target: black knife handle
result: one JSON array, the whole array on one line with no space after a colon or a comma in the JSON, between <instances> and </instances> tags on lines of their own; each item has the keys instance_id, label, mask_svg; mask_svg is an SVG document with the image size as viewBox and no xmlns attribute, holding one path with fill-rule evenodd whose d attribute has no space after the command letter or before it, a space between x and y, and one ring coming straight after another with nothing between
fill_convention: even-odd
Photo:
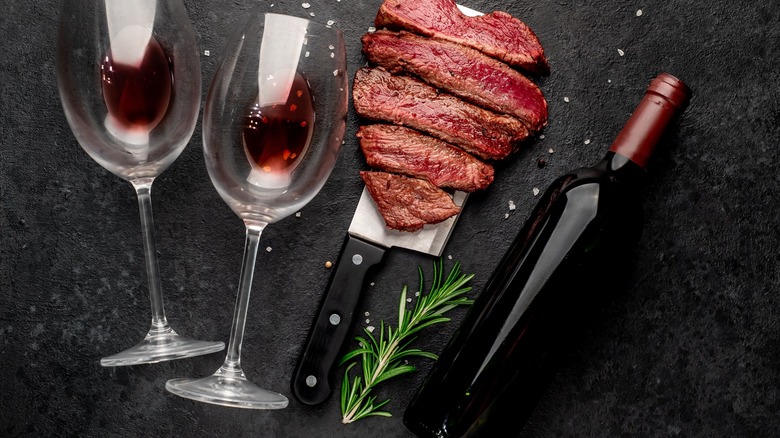
<instances>
[{"instance_id":1,"label":"black knife handle","mask_svg":"<svg viewBox=\"0 0 780 438\"><path fill-rule=\"evenodd\" d=\"M293 374L291 389L295 398L302 403L308 405L317 405L327 400L333 391L334 376L341 348L352 329L353 316L358 304L368 270L382 260L385 249L348 235L345 241L331 277Z\"/></svg>"}]
</instances>

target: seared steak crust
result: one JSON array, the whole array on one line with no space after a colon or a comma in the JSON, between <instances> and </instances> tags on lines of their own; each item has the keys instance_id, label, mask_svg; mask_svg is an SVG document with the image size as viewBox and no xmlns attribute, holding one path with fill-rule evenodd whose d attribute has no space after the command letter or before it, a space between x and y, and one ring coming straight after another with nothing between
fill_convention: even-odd
<instances>
[{"instance_id":1,"label":"seared steak crust","mask_svg":"<svg viewBox=\"0 0 780 438\"><path fill-rule=\"evenodd\" d=\"M522 120L530 131L538 131L547 124L547 103L539 87L530 80L511 67L470 47L444 40L419 36L405 31L397 32L380 30L375 32L366 34L362 37L363 51L371 62L383 67L392 73L409 73L415 75L430 84L485 108L498 112L512 115Z\"/></svg>"},{"instance_id":2,"label":"seared steak crust","mask_svg":"<svg viewBox=\"0 0 780 438\"><path fill-rule=\"evenodd\" d=\"M468 17L458 9L454 0L385 0L381 6L375 19L376 28L386 27L394 29L405 29L418 34L445 39L469 46L509 64L536 73L547 73L549 68L542 45L532 30L523 22L507 13L498 11L476 17Z\"/></svg>"},{"instance_id":3,"label":"seared steak crust","mask_svg":"<svg viewBox=\"0 0 780 438\"><path fill-rule=\"evenodd\" d=\"M383 172L362 171L361 176L385 221L388 228L403 231L416 231L420 229L426 224L433 224L441 222L457 214L461 210L454 203L449 195L441 189L424 180Z\"/></svg>"},{"instance_id":4,"label":"seared steak crust","mask_svg":"<svg viewBox=\"0 0 780 438\"><path fill-rule=\"evenodd\" d=\"M467 192L472 192L486 188L494 180L494 171L493 167L458 148L414 130L400 126L381 124L360 126L356 136L360 138L360 146L369 166L389 172L398 173L413 177L424 179L441 188L450 188Z\"/></svg>"},{"instance_id":5,"label":"seared steak crust","mask_svg":"<svg viewBox=\"0 0 780 438\"><path fill-rule=\"evenodd\" d=\"M380 66L376 68L361 68L356 73L353 85L353 102L358 115L369 119L389 122L414 128L432 135L460 147L468 152L487 160L502 160L515 151L520 142L529 136L529 132L525 125L516 118L486 110L447 93L443 93L419 80L406 76L392 75Z\"/></svg>"}]
</instances>

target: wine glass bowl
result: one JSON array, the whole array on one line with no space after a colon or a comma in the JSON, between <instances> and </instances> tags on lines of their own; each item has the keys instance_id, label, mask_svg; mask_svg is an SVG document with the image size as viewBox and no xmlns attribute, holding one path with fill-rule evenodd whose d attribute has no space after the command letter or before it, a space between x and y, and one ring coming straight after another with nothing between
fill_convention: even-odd
<instances>
[{"instance_id":1,"label":"wine glass bowl","mask_svg":"<svg viewBox=\"0 0 780 438\"><path fill-rule=\"evenodd\" d=\"M336 28L293 16L267 13L256 13L246 17L229 38L208 92L203 119L204 156L209 175L220 196L245 224L246 243L229 343L225 362L213 375L202 378L171 379L165 384L168 391L189 399L226 406L259 409L278 409L288 406L288 399L282 394L261 388L247 379L241 367L240 355L247 315L248 303L260 236L265 227L289 216L307 204L322 188L335 165L345 132L348 102L345 44L342 32Z\"/></svg>"},{"instance_id":2,"label":"wine glass bowl","mask_svg":"<svg viewBox=\"0 0 780 438\"><path fill-rule=\"evenodd\" d=\"M62 8L57 49L57 77L64 112L74 134L86 152L103 167L126 180L156 177L178 157L190 139L196 124L201 100L201 83L200 64L194 33L182 1L159 1L137 0L121 2L86 2L66 0Z\"/></svg>"},{"instance_id":3,"label":"wine glass bowl","mask_svg":"<svg viewBox=\"0 0 780 438\"><path fill-rule=\"evenodd\" d=\"M214 78L207 97L203 122L206 167L217 191L234 212L241 218L271 223L288 216L306 204L321 188L334 165L342 141L347 105L347 82L345 68L340 61L345 60L345 51L340 31L300 18L275 14L268 14L247 21L242 31L234 34L227 45L237 49L227 53ZM251 39L252 35L264 35L260 38Z\"/></svg>"},{"instance_id":4,"label":"wine glass bowl","mask_svg":"<svg viewBox=\"0 0 780 438\"><path fill-rule=\"evenodd\" d=\"M153 226L151 188L155 179L176 160L192 136L200 109L201 93L200 61L194 33L182 0L151 0L97 1L65 0L61 8L57 49L56 73L61 101L66 118L76 139L89 156L107 170L132 184L137 193L141 218L146 266L152 310L152 325L145 338L136 346L100 361L104 367L156 362L210 353L224 349L224 342L197 341L180 336L169 326L164 311Z\"/></svg>"}]
</instances>

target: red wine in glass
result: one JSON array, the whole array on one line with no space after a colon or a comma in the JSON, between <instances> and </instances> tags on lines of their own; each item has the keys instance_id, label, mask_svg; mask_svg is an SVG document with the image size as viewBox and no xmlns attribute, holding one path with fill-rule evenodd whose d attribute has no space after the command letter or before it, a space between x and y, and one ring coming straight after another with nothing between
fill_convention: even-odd
<instances>
[{"instance_id":1,"label":"red wine in glass","mask_svg":"<svg viewBox=\"0 0 780 438\"><path fill-rule=\"evenodd\" d=\"M313 106L313 101L307 81L299 72L295 74L286 97L277 98L277 103L265 105L255 103L251 106L242 131L242 140L247 157L255 168L264 173L281 173L286 174L292 171L309 144L312 136L315 116Z\"/></svg>"},{"instance_id":2,"label":"red wine in glass","mask_svg":"<svg viewBox=\"0 0 780 438\"><path fill-rule=\"evenodd\" d=\"M171 99L173 78L170 60L154 37L151 36L141 57L123 57L118 59L110 48L104 57L101 66L101 77L103 96L109 114L118 126L127 131L141 130L149 133L162 119L166 114Z\"/></svg>"}]
</instances>

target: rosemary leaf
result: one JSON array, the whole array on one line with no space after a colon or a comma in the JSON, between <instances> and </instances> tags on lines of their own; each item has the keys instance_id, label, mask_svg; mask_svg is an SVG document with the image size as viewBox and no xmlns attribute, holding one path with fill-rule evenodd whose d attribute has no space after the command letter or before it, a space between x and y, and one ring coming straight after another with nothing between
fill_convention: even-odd
<instances>
[{"instance_id":1,"label":"rosemary leaf","mask_svg":"<svg viewBox=\"0 0 780 438\"><path fill-rule=\"evenodd\" d=\"M341 388L341 405L342 423L347 424L369 416L392 417L390 412L378 410L388 403L389 399L376 403L376 396L371 393L379 384L395 377L416 371L416 367L405 362L407 358L418 357L436 360L439 356L410 346L420 331L433 325L449 321L443 314L459 306L470 305L473 301L465 295L472 289L467 285L474 275L460 272L460 263L456 263L445 278L442 258L433 263L432 282L428 293L423 293L425 284L422 266L418 268L420 287L420 295L412 309L407 309L407 299L408 289L405 285L401 291L398 309L398 325L396 329L380 320L378 337L368 330L364 328L365 337L359 336L355 337L358 347L344 355L339 362L340 366L349 363L345 370ZM350 371L360 362L360 375L350 379Z\"/></svg>"}]
</instances>

